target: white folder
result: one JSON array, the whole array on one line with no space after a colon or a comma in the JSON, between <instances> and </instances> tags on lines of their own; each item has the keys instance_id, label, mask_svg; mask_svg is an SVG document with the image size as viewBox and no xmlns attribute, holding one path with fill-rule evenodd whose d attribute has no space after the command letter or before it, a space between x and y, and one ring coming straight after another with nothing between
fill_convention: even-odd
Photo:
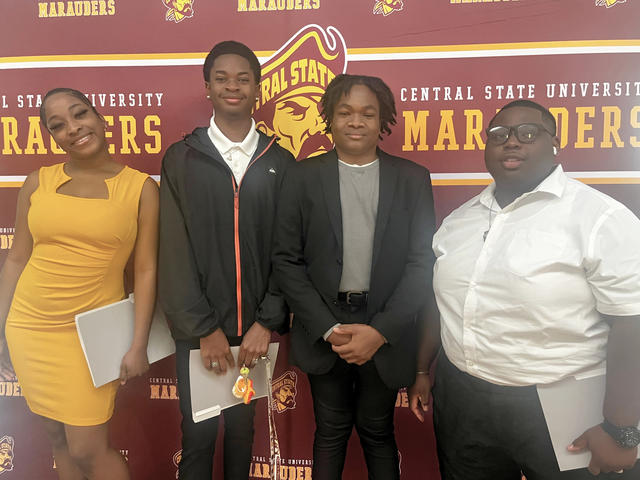
<instances>
[{"instance_id":1,"label":"white folder","mask_svg":"<svg viewBox=\"0 0 640 480\"><path fill-rule=\"evenodd\" d=\"M232 394L232 388L238 377L240 366L236 365L240 347L231 347L231 352L236 362L235 368L228 368L226 374L220 375L205 368L202 362L199 349L190 351L189 369L192 416L195 423L211 418L220 414L222 410L238 404L243 403L243 399L239 399ZM254 399L265 397L270 393L270 385L267 387L267 363L263 360L259 360L258 364L250 370L249 378L253 380L253 387L255 391ZM279 348L279 343L270 343L268 351L270 360L272 377Z\"/></svg>"},{"instance_id":2,"label":"white folder","mask_svg":"<svg viewBox=\"0 0 640 480\"><path fill-rule=\"evenodd\" d=\"M589 450L579 453L568 452L567 448L573 441L588 429L603 422L603 407L606 384L605 368L601 367L595 370L571 377L549 385L538 385L537 390L543 410L560 471L563 471L587 467L590 461L591 454Z\"/></svg>"},{"instance_id":3,"label":"white folder","mask_svg":"<svg viewBox=\"0 0 640 480\"><path fill-rule=\"evenodd\" d=\"M76 315L75 322L80 340L90 371L94 385L98 387L120 378L120 366L123 357L130 348L133 340L135 316L134 307L134 298L131 294L127 299ZM172 337L164 314L160 308L156 307L151 324L147 352L149 363L153 363L170 355L175 352L175 343Z\"/></svg>"}]
</instances>

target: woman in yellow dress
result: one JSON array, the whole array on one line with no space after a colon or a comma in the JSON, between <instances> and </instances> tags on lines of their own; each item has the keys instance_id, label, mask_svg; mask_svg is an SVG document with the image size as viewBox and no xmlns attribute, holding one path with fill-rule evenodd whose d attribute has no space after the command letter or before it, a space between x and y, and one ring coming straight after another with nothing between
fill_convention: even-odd
<instances>
[{"instance_id":1,"label":"woman in yellow dress","mask_svg":"<svg viewBox=\"0 0 640 480\"><path fill-rule=\"evenodd\" d=\"M158 188L149 176L114 161L108 151L105 121L81 92L67 88L51 90L45 97L40 110L41 120L56 142L69 155L68 162L42 168L28 175L18 197L14 243L0 274L0 372L5 373L13 367L30 409L41 417L52 446L58 474L62 480L91 479L121 480L130 478L124 458L108 444L108 422L112 414L118 382L94 388L75 328L75 314L121 300L125 297L123 274L128 260L134 250L135 329L132 346L122 360L120 384L148 370L146 351L149 328L155 302L158 206Z\"/></svg>"}]
</instances>

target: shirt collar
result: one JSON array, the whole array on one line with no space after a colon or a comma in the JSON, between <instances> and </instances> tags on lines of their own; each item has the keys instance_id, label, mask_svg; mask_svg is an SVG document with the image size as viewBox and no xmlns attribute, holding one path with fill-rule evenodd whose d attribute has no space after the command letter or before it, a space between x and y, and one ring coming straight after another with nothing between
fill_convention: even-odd
<instances>
[{"instance_id":1,"label":"shirt collar","mask_svg":"<svg viewBox=\"0 0 640 480\"><path fill-rule=\"evenodd\" d=\"M251 120L251 127L248 133L242 142L234 142L228 139L221 131L214 121L215 113L211 118L208 133L209 137L216 148L223 156L230 150L235 147L243 151L244 154L251 157L255 151L257 147L259 139L259 135L255 127L255 122L253 118Z\"/></svg>"},{"instance_id":2,"label":"shirt collar","mask_svg":"<svg viewBox=\"0 0 640 480\"><path fill-rule=\"evenodd\" d=\"M562 167L559 163L546 178L533 190L522 195L515 200L515 202L530 195L542 192L551 194L559 198L563 193L567 182L567 178ZM495 182L491 182L478 196L476 201L489 208L496 204L494 198L495 186Z\"/></svg>"}]
</instances>

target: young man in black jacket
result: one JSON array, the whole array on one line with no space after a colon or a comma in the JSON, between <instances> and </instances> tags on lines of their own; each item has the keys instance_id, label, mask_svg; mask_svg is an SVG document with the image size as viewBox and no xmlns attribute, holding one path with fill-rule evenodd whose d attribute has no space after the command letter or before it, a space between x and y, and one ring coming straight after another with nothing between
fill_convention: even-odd
<instances>
[{"instance_id":1,"label":"young man in black jacket","mask_svg":"<svg viewBox=\"0 0 640 480\"><path fill-rule=\"evenodd\" d=\"M251 114L258 93L261 70L258 59L248 47L237 42L226 41L215 45L205 60L203 71L207 98L213 103L214 114L208 127L199 128L169 148L163 159L160 195L159 301L169 321L176 343L177 371L183 434L179 478L185 480L211 478L218 422L218 416L195 424L192 419L189 382L189 350L200 348L203 365L219 374L243 365L251 366L267 351L272 332L287 322L287 307L272 278L271 263L271 240L278 194L285 169L294 161L293 156L270 138L256 130ZM247 479L250 467L255 405L250 403L225 410L224 461L225 479ZM233 359L229 346L240 345L239 358Z\"/></svg>"},{"instance_id":2,"label":"young man in black jacket","mask_svg":"<svg viewBox=\"0 0 640 480\"><path fill-rule=\"evenodd\" d=\"M388 154L378 148L379 136L390 133L390 126L395 123L394 99L389 87L379 78L357 75L338 75L329 85L322 99L323 116L335 143L335 149L323 155L302 161L288 169L283 185L275 234L274 265L277 280L294 314L291 336L292 360L309 375L316 422L313 480L333 480L341 478L348 440L355 424L363 449L370 479L391 480L399 478L398 452L394 436L394 410L398 388L415 382L417 316L426 299L430 298L433 257L431 242L434 229L433 198L428 170L414 163Z\"/></svg>"}]
</instances>

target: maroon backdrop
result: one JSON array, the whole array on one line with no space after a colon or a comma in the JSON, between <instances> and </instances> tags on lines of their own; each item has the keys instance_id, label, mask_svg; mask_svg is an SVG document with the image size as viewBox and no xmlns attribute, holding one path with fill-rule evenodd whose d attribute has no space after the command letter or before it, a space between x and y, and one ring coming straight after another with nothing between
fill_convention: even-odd
<instances>
[{"instance_id":1,"label":"maroon backdrop","mask_svg":"<svg viewBox=\"0 0 640 480\"><path fill-rule=\"evenodd\" d=\"M186 132L209 121L210 107L205 98L201 67L206 52L218 41L235 38L255 49L263 64L263 80L255 114L260 129L277 135L299 158L331 148L318 117L317 101L330 78L345 71L381 76L390 86L397 101L398 121L393 134L382 143L384 149L427 166L432 173L438 221L489 182L483 163L484 136L480 133L497 108L515 98L530 98L551 108L558 119L562 148L559 158L566 171L627 204L636 213L640 212L638 192L640 132L640 38L637 24L640 6L630 0L394 0L346 2L338 0L157 0L149 3L118 0L43 2L28 0L6 3L0 21L0 265L11 247L17 192L26 174L40 166L61 162L65 159L37 118L41 96L50 88L67 85L87 93L108 122L114 158L157 177L163 152ZM136 379L120 390L112 423L113 444L127 456L134 479L174 479L181 447L173 357L154 364L146 377ZM314 424L307 377L287 363L287 338L283 336L273 384L277 424L283 456L282 479L311 480L311 449ZM52 456L42 428L26 406L17 381L0 381L0 453L6 461L0 468L2 479L56 479ZM405 392L399 392L396 413L396 427L403 479L439 479L431 419L421 425L409 414ZM265 399L259 401L251 479L268 478L268 432ZM344 478L362 480L367 476L355 432L350 447Z\"/></svg>"}]
</instances>

